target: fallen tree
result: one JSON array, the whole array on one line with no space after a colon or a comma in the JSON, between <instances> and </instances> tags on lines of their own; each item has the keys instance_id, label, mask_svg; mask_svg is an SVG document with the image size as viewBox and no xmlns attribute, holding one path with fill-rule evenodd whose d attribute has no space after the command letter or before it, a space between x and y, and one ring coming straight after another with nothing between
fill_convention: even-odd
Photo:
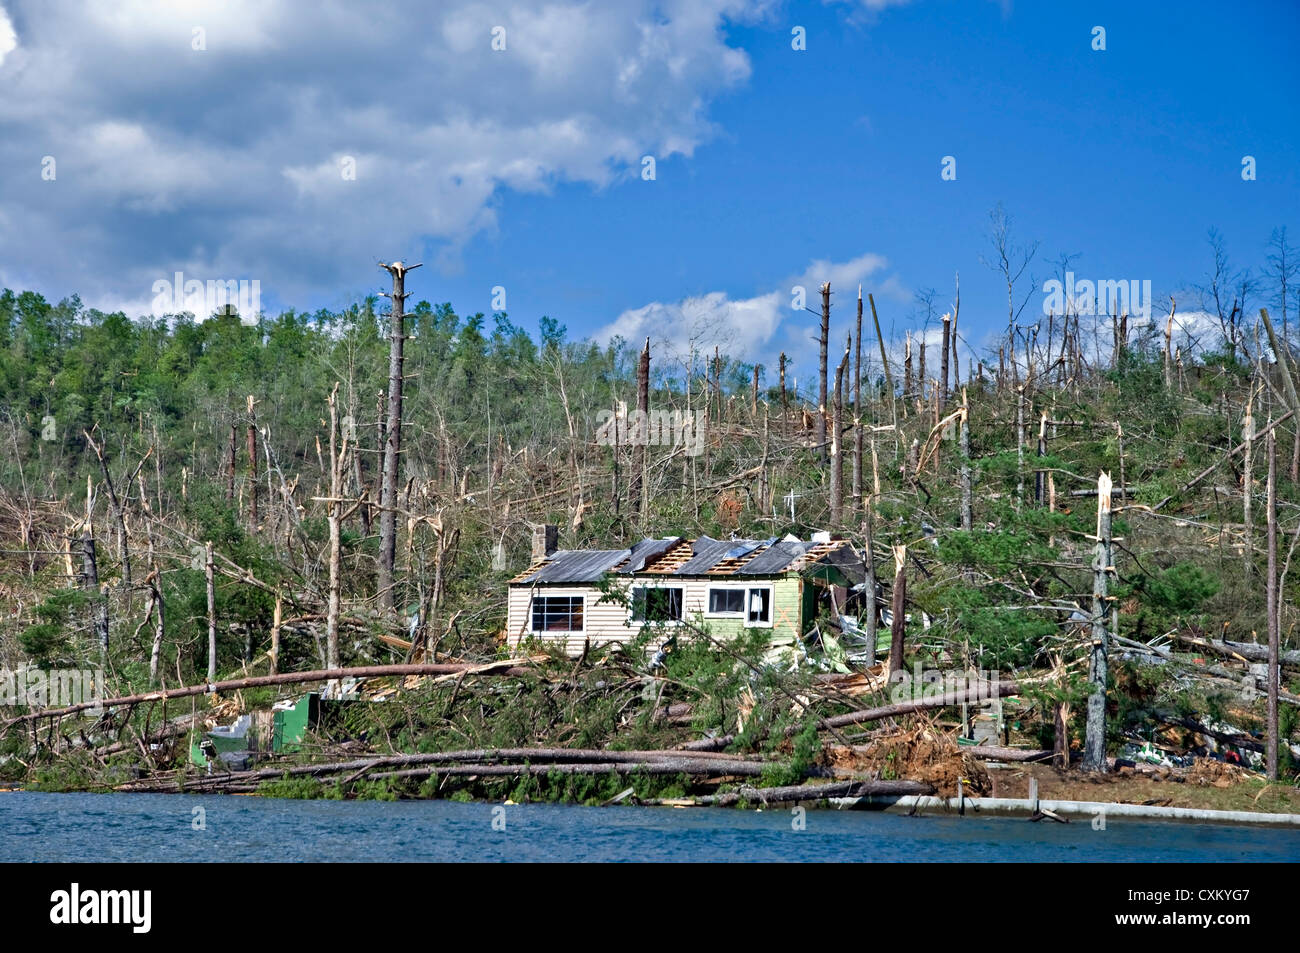
<instances>
[{"instance_id":1,"label":"fallen tree","mask_svg":"<svg viewBox=\"0 0 1300 953\"><path fill-rule=\"evenodd\" d=\"M1267 645L1262 645L1224 640L1203 639L1180 633L1176 636L1182 641L1194 646L1211 651L1224 656L1248 661L1267 662L1269 651ZM1280 662L1289 665L1300 665L1300 651L1288 650L1279 653Z\"/></svg>"},{"instance_id":2,"label":"fallen tree","mask_svg":"<svg viewBox=\"0 0 1300 953\"><path fill-rule=\"evenodd\" d=\"M994 683L982 683L965 691L953 691L927 698L916 699L825 718L818 719L819 729L830 730L912 713L932 708L949 707L967 703L985 701L1016 694L1023 690L1025 683L1013 680L1004 680ZM734 742L737 736L732 733L714 738L685 743L678 750L695 752L721 750ZM792 737L802 729L800 725L791 725L784 730L785 737Z\"/></svg>"},{"instance_id":3,"label":"fallen tree","mask_svg":"<svg viewBox=\"0 0 1300 953\"><path fill-rule=\"evenodd\" d=\"M534 673L534 669L518 664L528 660L514 659L484 664L458 663L386 665L346 667L217 681L191 686L86 702L55 709L46 709L25 714L9 720L0 728L0 732L20 723L48 718L59 718L85 711L117 707L261 687L329 681L347 678L366 678L471 674L506 676L516 676Z\"/></svg>"},{"instance_id":4,"label":"fallen tree","mask_svg":"<svg viewBox=\"0 0 1300 953\"><path fill-rule=\"evenodd\" d=\"M671 765L671 770L655 770L650 773L758 776L770 765L781 764L757 756L735 755L701 752L688 755L672 750L611 751L593 749L519 748L515 749L471 749L430 753L369 756L342 761L266 768L239 772L229 772L179 779L172 774L123 782L114 789L123 791L200 790L300 776L323 777L347 773L346 782L368 775L373 779L384 777L410 777L434 773L499 775L546 772L551 767L562 773L587 773L621 768ZM379 768L400 768L393 772L373 773ZM582 770L571 770L576 763ZM540 770L522 770L531 766Z\"/></svg>"},{"instance_id":5,"label":"fallen tree","mask_svg":"<svg viewBox=\"0 0 1300 953\"><path fill-rule=\"evenodd\" d=\"M699 806L732 806L743 800L748 802L757 801L765 804L813 800L836 797L895 796L934 794L936 789L930 784L914 781L901 781L858 780L806 785L796 785L767 788L742 787L737 791L714 795L704 795L690 799ZM641 802L646 805L681 804L681 799L647 799Z\"/></svg>"}]
</instances>

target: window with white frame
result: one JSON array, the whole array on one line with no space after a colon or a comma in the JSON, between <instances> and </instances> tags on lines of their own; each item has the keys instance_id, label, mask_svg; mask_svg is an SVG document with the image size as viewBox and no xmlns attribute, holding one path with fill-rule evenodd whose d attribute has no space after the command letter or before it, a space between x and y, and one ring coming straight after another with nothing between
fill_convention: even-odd
<instances>
[{"instance_id":1,"label":"window with white frame","mask_svg":"<svg viewBox=\"0 0 1300 953\"><path fill-rule=\"evenodd\" d=\"M548 595L533 597L531 609L531 632L582 632L584 623L584 597L580 595Z\"/></svg>"},{"instance_id":2,"label":"window with white frame","mask_svg":"<svg viewBox=\"0 0 1300 953\"><path fill-rule=\"evenodd\" d=\"M743 618L748 626L765 626L771 624L771 608L772 590L770 586L745 587L734 586L728 587L709 587L707 616L720 617Z\"/></svg>"},{"instance_id":3,"label":"window with white frame","mask_svg":"<svg viewBox=\"0 0 1300 953\"><path fill-rule=\"evenodd\" d=\"M739 616L744 612L745 604L745 590L741 588L724 588L714 587L709 590L708 614L714 616Z\"/></svg>"},{"instance_id":4,"label":"window with white frame","mask_svg":"<svg viewBox=\"0 0 1300 953\"><path fill-rule=\"evenodd\" d=\"M679 587L635 587L631 593L631 621L636 622L677 622L683 619L683 589Z\"/></svg>"}]
</instances>

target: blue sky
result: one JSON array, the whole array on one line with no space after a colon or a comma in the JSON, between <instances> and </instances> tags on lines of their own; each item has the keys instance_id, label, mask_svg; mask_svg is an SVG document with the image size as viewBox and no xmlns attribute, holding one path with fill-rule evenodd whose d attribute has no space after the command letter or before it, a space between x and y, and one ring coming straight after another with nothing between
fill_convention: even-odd
<instances>
[{"instance_id":1,"label":"blue sky","mask_svg":"<svg viewBox=\"0 0 1300 953\"><path fill-rule=\"evenodd\" d=\"M259 278L265 309L336 307L383 286L376 257L426 260L409 284L416 297L489 313L493 286L505 287L510 318L530 329L547 313L578 335L653 334L668 350L713 345L770 365L780 349L809 361L814 317L791 310L791 286L832 280L838 334L848 326L858 279L875 294L886 328L916 327L914 292L933 287L945 311L960 271L963 326L975 346L1006 321L1005 290L980 257L989 254L989 210L1003 202L1019 240L1040 243L1029 270L1039 289L1064 251L1082 278L1151 279L1159 312L1171 293L1189 315L1211 259L1205 232L1217 226L1234 265L1262 270L1271 229L1288 224L1300 243L1298 153L1300 4L1288 2L1146 4L937 0L782 3L736 0L546 4L450 2L431 14L422 4L170 3L123 2L110 14L66 0L0 0L0 285L141 313L148 309L151 281L183 268L189 278ZM357 158L356 181L339 179L339 157ZM40 179L44 155L58 159L57 181ZM658 156L655 180L640 178L644 154ZM504 25L507 50L491 51L491 29ZM1255 156L1257 179L1242 181L1242 156ZM942 157L956 158L956 180L940 179ZM807 50L791 49L792 27L804 27ZM1093 51L1093 27L1105 27L1106 50ZM396 40L405 52L397 69L388 60ZM1041 313L1042 293L1035 292L1025 315Z\"/></svg>"}]
</instances>

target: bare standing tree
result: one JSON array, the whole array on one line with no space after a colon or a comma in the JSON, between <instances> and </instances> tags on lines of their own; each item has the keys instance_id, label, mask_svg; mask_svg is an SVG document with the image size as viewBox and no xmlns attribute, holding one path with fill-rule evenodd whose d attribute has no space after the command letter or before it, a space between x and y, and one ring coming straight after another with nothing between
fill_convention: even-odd
<instances>
[{"instance_id":1,"label":"bare standing tree","mask_svg":"<svg viewBox=\"0 0 1300 953\"><path fill-rule=\"evenodd\" d=\"M1234 271L1229 260L1222 234L1215 228L1210 228L1206 239L1211 248L1214 260L1207 284L1196 287L1201 299L1201 310L1212 311L1218 319L1225 344L1232 360L1236 360L1238 349L1245 350L1244 316L1247 298L1254 292L1254 284L1249 269Z\"/></svg>"},{"instance_id":2,"label":"bare standing tree","mask_svg":"<svg viewBox=\"0 0 1300 953\"><path fill-rule=\"evenodd\" d=\"M1276 289L1273 301L1280 309L1281 325L1283 346L1289 346L1288 304L1291 285L1300 273L1300 261L1290 247L1286 227L1273 228L1268 247L1273 250L1266 257L1267 265L1266 276L1275 283Z\"/></svg>"},{"instance_id":3,"label":"bare standing tree","mask_svg":"<svg viewBox=\"0 0 1300 953\"><path fill-rule=\"evenodd\" d=\"M828 350L831 288L829 282L821 284L820 292L822 301L819 341L819 403L817 421L816 437L822 462L827 462L829 458L827 447L827 426Z\"/></svg>"},{"instance_id":4,"label":"bare standing tree","mask_svg":"<svg viewBox=\"0 0 1300 953\"><path fill-rule=\"evenodd\" d=\"M990 213L991 227L990 238L993 249L993 258L982 258L983 263L1001 275L1006 285L1008 309L1008 355L1013 382L1019 382L1015 340L1018 320L1034 291L1036 284L1031 274L1029 291L1020 302L1016 305L1016 287L1037 252L1038 241L1023 245L1015 243L1012 232L1012 219L1000 202Z\"/></svg>"},{"instance_id":5,"label":"bare standing tree","mask_svg":"<svg viewBox=\"0 0 1300 953\"><path fill-rule=\"evenodd\" d=\"M382 474L380 501L380 546L378 576L378 590L380 609L386 613L392 613L395 602L393 573L396 549L396 515L402 411L403 371L405 331L404 326L404 301L408 294L404 290L404 279L407 272L419 268L421 264L406 266L400 260L388 264L380 262L379 266L390 273L393 281L390 339L389 380L386 422L384 432Z\"/></svg>"}]
</instances>

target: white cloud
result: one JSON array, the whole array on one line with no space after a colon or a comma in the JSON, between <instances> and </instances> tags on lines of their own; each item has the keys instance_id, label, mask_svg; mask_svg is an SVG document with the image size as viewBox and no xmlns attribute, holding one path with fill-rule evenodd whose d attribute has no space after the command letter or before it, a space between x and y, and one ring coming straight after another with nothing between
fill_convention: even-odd
<instances>
[{"instance_id":1,"label":"white cloud","mask_svg":"<svg viewBox=\"0 0 1300 953\"><path fill-rule=\"evenodd\" d=\"M3 65L5 59L8 54L17 48L17 35L12 22L6 10L0 6L0 65Z\"/></svg>"},{"instance_id":2,"label":"white cloud","mask_svg":"<svg viewBox=\"0 0 1300 953\"><path fill-rule=\"evenodd\" d=\"M435 5L405 0L382 5L276 0L99 3L92 0L5 0L23 30L23 46L0 67L0 204L20 227L0 233L0 259L49 287L73 290L71 276L53 270L73 249L79 268L74 283L85 299L136 300L155 278L181 267L199 277L269 278L266 263L275 262L275 294L290 301L320 287L371 283L374 256L423 254L425 244L449 268L466 241L495 227L501 190L544 191L570 181L601 189L638 174L642 154L689 156L715 133L707 114L711 100L749 80L749 56L728 42L727 22L761 15L770 0L630 0L606 5L574 0L496 5L460 0ZM0 57L17 47L12 22L0 7ZM40 179L42 155L57 159L57 179ZM345 155L356 158L356 180L344 180L339 164ZM506 28L506 51L490 48L495 25ZM195 28L204 29L205 50L191 48Z\"/></svg>"},{"instance_id":3,"label":"white cloud","mask_svg":"<svg viewBox=\"0 0 1300 953\"><path fill-rule=\"evenodd\" d=\"M863 290L891 302L908 301L910 296L896 276L884 274L889 262L878 254L868 253L841 263L816 259L800 272L779 283L775 290L751 298L732 299L722 290L669 303L655 302L624 312L592 336L601 344L618 337L637 347L648 336L654 352L674 362L684 362L691 356L711 355L715 347L733 359L765 365L772 380L782 351L794 367L816 368L818 317L795 307L797 289L802 289L805 308L820 310L819 288L829 280L833 297L830 342L831 364L836 363L846 334L855 328L858 284L869 282ZM869 309L864 317L864 338L872 326ZM864 355L869 359L872 352L864 345Z\"/></svg>"}]
</instances>

